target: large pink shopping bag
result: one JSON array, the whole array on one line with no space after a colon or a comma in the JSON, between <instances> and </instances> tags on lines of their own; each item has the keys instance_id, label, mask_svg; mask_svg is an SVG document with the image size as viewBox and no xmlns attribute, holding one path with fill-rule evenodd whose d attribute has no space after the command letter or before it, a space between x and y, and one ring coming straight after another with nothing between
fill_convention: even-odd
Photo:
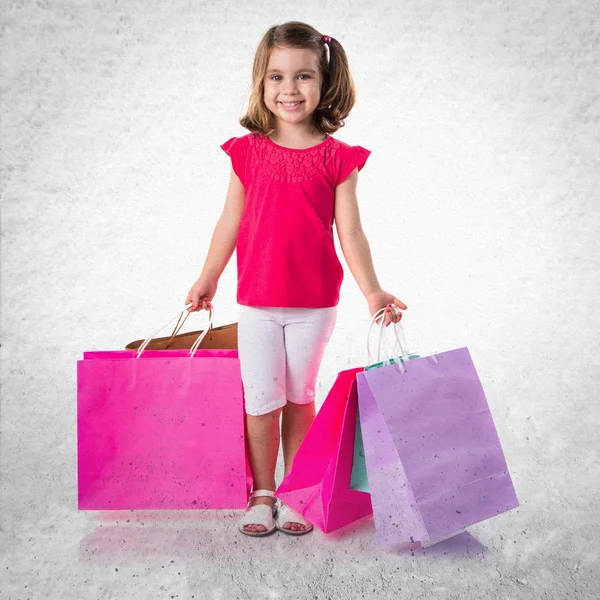
<instances>
[{"instance_id":1,"label":"large pink shopping bag","mask_svg":"<svg viewBox=\"0 0 600 600\"><path fill-rule=\"evenodd\" d=\"M295 456L291 469L274 494L324 532L329 533L372 513L369 493L349 489L350 485L358 398L355 377L362 367L340 372Z\"/></svg>"},{"instance_id":2,"label":"large pink shopping bag","mask_svg":"<svg viewBox=\"0 0 600 600\"><path fill-rule=\"evenodd\" d=\"M195 350L192 358L189 350L146 350L138 356L135 350L85 352L77 371L78 387L78 508L88 510L127 509L240 509L245 507L252 481L245 448L243 394L237 350Z\"/></svg>"},{"instance_id":3,"label":"large pink shopping bag","mask_svg":"<svg viewBox=\"0 0 600 600\"><path fill-rule=\"evenodd\" d=\"M357 374L360 419L377 539L379 545L388 546L417 542L425 543L442 539L467 527L519 506L518 501L483 389L468 349L464 347L445 352L366 370Z\"/></svg>"}]
</instances>

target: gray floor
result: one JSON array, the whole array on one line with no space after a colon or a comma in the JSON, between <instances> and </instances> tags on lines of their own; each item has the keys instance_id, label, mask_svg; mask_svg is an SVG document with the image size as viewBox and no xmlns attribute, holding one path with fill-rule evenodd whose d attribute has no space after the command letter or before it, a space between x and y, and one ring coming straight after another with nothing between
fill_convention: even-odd
<instances>
[{"instance_id":1,"label":"gray floor","mask_svg":"<svg viewBox=\"0 0 600 600\"><path fill-rule=\"evenodd\" d=\"M599 166L599 4L593 1L455 2L306 3L293 9L272 1L29 2L2 1L2 254L0 597L5 600L367 598L593 599L599 596L599 469L597 400L600 381L598 296ZM405 321L416 351L468 346L481 377L521 506L420 552L389 553L376 546L372 517L333 533L251 539L236 532L241 511L151 512L86 512L77 510L76 447L76 362L84 350L115 349L154 330L176 313L199 270L222 205L229 165L218 144L245 132L235 123L248 90L254 48L269 25L295 19L305 20L345 44L360 98L339 139L374 150L360 178L361 211L382 285L409 305ZM317 403L322 402L338 370L364 363L368 313L347 265L338 324L321 368ZM235 305L235 267L228 266L215 301L218 324L230 321Z\"/></svg>"}]
</instances>

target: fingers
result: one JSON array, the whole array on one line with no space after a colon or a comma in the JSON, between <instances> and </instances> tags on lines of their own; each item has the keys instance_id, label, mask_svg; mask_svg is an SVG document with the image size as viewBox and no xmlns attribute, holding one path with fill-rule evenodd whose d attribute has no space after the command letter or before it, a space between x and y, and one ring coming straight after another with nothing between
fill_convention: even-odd
<instances>
[{"instance_id":1,"label":"fingers","mask_svg":"<svg viewBox=\"0 0 600 600\"><path fill-rule=\"evenodd\" d=\"M189 312L193 312L195 310L196 306L196 301L194 298L193 291L190 291L190 292L186 298L184 304L187 308L188 313ZM188 304L191 304L191 306L187 307Z\"/></svg>"},{"instance_id":2,"label":"fingers","mask_svg":"<svg viewBox=\"0 0 600 600\"><path fill-rule=\"evenodd\" d=\"M385 309L385 313L376 319L375 318L375 322L377 325L381 325L382 321L382 319L384 319L386 328L389 324L391 319L390 305L388 305Z\"/></svg>"},{"instance_id":3,"label":"fingers","mask_svg":"<svg viewBox=\"0 0 600 600\"><path fill-rule=\"evenodd\" d=\"M186 300L185 305L189 304L191 301L192 305L187 309L189 313L190 312L196 312L202 310L208 310L212 308L212 304L210 300L206 297L202 298L199 297L194 299L190 297Z\"/></svg>"},{"instance_id":4,"label":"fingers","mask_svg":"<svg viewBox=\"0 0 600 600\"><path fill-rule=\"evenodd\" d=\"M386 304L384 314L376 319L375 322L377 325L381 325L383 317L385 327L387 327L392 323L397 323L401 320L403 315L400 309L400 306L407 308L405 304L395 298L393 304Z\"/></svg>"},{"instance_id":5,"label":"fingers","mask_svg":"<svg viewBox=\"0 0 600 600\"><path fill-rule=\"evenodd\" d=\"M380 318L375 319L375 323L379 326L381 326L382 322L383 319L386 328L390 323L392 321L390 320L391 318L390 313L388 308L386 308L385 314L379 317Z\"/></svg>"},{"instance_id":6,"label":"fingers","mask_svg":"<svg viewBox=\"0 0 600 600\"><path fill-rule=\"evenodd\" d=\"M391 323L398 323L402 318L402 313L399 309L397 305L393 304L388 304L386 308L385 314L386 322L385 326L387 327ZM404 306L405 305L399 301L397 301Z\"/></svg>"},{"instance_id":7,"label":"fingers","mask_svg":"<svg viewBox=\"0 0 600 600\"><path fill-rule=\"evenodd\" d=\"M188 313L189 312L195 312L197 303L194 299L192 293L190 293L186 299L184 303L184 304L187 308ZM187 307L188 303L189 305L191 302L191 306Z\"/></svg>"}]
</instances>

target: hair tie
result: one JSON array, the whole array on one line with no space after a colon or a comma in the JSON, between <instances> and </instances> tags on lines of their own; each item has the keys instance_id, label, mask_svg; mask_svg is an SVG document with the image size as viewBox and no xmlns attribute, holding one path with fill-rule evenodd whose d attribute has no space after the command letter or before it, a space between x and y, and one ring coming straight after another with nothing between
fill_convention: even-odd
<instances>
[{"instance_id":1,"label":"hair tie","mask_svg":"<svg viewBox=\"0 0 600 600\"><path fill-rule=\"evenodd\" d=\"M323 35L322 39L323 43L328 44L332 39L331 37L327 35Z\"/></svg>"}]
</instances>

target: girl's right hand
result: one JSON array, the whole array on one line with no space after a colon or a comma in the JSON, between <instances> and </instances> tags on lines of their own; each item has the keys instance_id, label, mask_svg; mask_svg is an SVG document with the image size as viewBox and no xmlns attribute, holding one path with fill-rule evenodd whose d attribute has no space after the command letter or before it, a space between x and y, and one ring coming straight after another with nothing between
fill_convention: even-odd
<instances>
[{"instance_id":1,"label":"girl's right hand","mask_svg":"<svg viewBox=\"0 0 600 600\"><path fill-rule=\"evenodd\" d=\"M187 296L184 304L187 305L191 302L192 306L188 308L188 312L194 312L205 309L208 310L211 306L211 302L217 290L218 280L204 276L200 276L194 283Z\"/></svg>"}]
</instances>

